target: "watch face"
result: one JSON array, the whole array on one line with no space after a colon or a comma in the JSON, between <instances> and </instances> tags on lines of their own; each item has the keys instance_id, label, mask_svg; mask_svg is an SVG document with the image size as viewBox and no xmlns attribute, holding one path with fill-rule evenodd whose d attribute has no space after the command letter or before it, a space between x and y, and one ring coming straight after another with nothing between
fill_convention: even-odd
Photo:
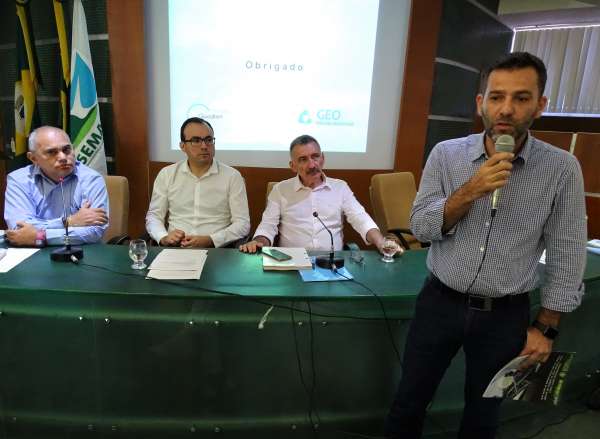
<instances>
[{"instance_id":1,"label":"watch face","mask_svg":"<svg viewBox=\"0 0 600 439\"><path fill-rule=\"evenodd\" d=\"M556 329L549 326L548 326L544 332L543 331L544 336L545 336L551 339L555 339L558 334L558 332Z\"/></svg>"},{"instance_id":2,"label":"watch face","mask_svg":"<svg viewBox=\"0 0 600 439\"><path fill-rule=\"evenodd\" d=\"M558 330L550 326L544 324L536 320L535 320L532 325L536 328L541 331L544 336L552 340L556 338L558 334Z\"/></svg>"}]
</instances>

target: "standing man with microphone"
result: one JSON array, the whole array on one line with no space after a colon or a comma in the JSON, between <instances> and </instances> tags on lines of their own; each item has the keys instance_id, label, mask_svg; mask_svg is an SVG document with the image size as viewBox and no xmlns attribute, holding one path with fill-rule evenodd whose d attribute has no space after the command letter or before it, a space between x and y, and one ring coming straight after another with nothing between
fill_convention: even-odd
<instances>
[{"instance_id":1,"label":"standing man with microphone","mask_svg":"<svg viewBox=\"0 0 600 439\"><path fill-rule=\"evenodd\" d=\"M9 228L5 234L11 245L22 246L31 246L60 245L64 243L65 228L64 219L68 222L70 240L72 244L92 243L100 241L108 225L108 198L104 178L96 171L76 161L72 145L68 135L61 129L48 126L38 128L31 133L28 140L28 157L33 164L11 172L7 177L7 184L5 196L5 220Z\"/></svg>"},{"instance_id":2,"label":"standing man with microphone","mask_svg":"<svg viewBox=\"0 0 600 439\"><path fill-rule=\"evenodd\" d=\"M458 438L494 439L498 423L501 399L482 398L485 388L497 371L510 360L519 355L529 355L524 367L548 360L561 315L578 308L584 291L582 281L585 262L586 225L583 180L580 167L574 156L534 137L527 131L546 106L547 98L543 94L547 72L542 61L528 52L508 54L485 71L482 80L482 92L477 97L477 107L485 128L484 133L442 142L433 149L427 162L412 212L411 229L419 241L431 241L427 264L430 273L419 295L405 346L401 381L386 421L386 438L420 438L427 406L452 359L461 347L465 353L465 405ZM529 293L538 286L537 265L544 248L546 252L545 279L541 287L541 309L530 321ZM507 152L504 134L514 139L514 152Z\"/></svg>"},{"instance_id":3,"label":"standing man with microphone","mask_svg":"<svg viewBox=\"0 0 600 439\"><path fill-rule=\"evenodd\" d=\"M357 200L345 181L324 176L323 168L325 157L316 139L308 135L302 135L292 141L290 147L290 167L297 175L274 186L270 194L261 222L257 228L252 241L239 247L242 252L255 253L260 247L273 245L274 238L279 237L279 247L303 247L309 250L341 250L343 246L343 220L344 216L367 244L375 244L380 251L385 240L375 223Z\"/></svg>"}]
</instances>

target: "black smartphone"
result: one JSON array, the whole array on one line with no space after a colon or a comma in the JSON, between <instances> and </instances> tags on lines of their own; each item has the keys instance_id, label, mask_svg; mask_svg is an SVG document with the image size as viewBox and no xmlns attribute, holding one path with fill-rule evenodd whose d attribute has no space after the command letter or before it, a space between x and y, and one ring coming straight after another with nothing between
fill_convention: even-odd
<instances>
[{"instance_id":1,"label":"black smartphone","mask_svg":"<svg viewBox=\"0 0 600 439\"><path fill-rule=\"evenodd\" d=\"M292 256L273 248L267 248L263 247L262 249L262 253L278 261L284 261L292 259Z\"/></svg>"}]
</instances>

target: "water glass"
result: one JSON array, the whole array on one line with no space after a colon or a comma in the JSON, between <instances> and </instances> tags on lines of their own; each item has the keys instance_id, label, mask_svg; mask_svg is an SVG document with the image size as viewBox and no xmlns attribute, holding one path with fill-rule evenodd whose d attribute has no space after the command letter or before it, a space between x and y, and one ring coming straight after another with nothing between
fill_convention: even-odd
<instances>
[{"instance_id":1,"label":"water glass","mask_svg":"<svg viewBox=\"0 0 600 439\"><path fill-rule=\"evenodd\" d=\"M140 270L147 267L144 261L148 254L147 245L145 240L139 239L131 240L129 246L129 257L135 262L131 266L132 269Z\"/></svg>"},{"instance_id":2,"label":"water glass","mask_svg":"<svg viewBox=\"0 0 600 439\"><path fill-rule=\"evenodd\" d=\"M390 238L385 238L382 248L383 257L381 259L383 262L388 263L394 262L394 255L398 252L402 250L396 241Z\"/></svg>"}]
</instances>

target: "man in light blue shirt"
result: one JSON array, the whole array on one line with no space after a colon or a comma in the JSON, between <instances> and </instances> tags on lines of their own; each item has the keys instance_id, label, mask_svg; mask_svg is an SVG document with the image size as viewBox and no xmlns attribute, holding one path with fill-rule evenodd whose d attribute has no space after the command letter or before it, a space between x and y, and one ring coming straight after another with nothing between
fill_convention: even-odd
<instances>
[{"instance_id":1,"label":"man in light blue shirt","mask_svg":"<svg viewBox=\"0 0 600 439\"><path fill-rule=\"evenodd\" d=\"M485 128L485 132L438 143L428 158L411 214L411 228L418 240L432 242L426 263L430 272L417 299L402 358L402 377L386 423L386 438L421 439L426 411L446 370L459 350L463 350L465 361L464 410L457 438L493 439L499 426L501 398L483 398L487 385L502 367L517 356L527 356L520 369L547 361L559 332L558 327L561 316L575 310L580 304L585 290L582 281L586 259L586 224L584 183L580 165L573 155L533 137L529 130L535 119L540 117L547 103L544 91L547 73L542 60L526 52L512 52L485 70L476 103ZM530 292L540 285L540 305L534 320L530 319ZM514 138L514 152L504 152L495 146L502 134ZM539 282L538 263L544 249L546 253L543 281ZM497 205L493 200L494 190L502 189Z\"/></svg>"},{"instance_id":2,"label":"man in light blue shirt","mask_svg":"<svg viewBox=\"0 0 600 439\"><path fill-rule=\"evenodd\" d=\"M33 164L12 172L7 177L4 214L8 229L5 236L12 245L25 246L63 245L66 221L69 226L69 235L73 244L92 243L100 241L108 225L108 197L104 178L97 172L75 160L75 155L68 135L59 128L44 126L35 130L30 134L27 155Z\"/></svg>"}]
</instances>

